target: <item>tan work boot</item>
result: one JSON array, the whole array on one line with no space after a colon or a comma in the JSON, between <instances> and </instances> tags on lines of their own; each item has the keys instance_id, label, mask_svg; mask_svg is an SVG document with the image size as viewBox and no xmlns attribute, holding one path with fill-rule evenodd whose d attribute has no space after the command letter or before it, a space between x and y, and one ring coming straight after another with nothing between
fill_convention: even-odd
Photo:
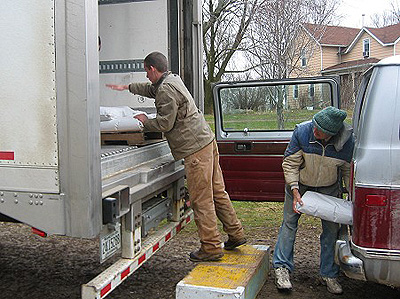
<instances>
[{"instance_id":1,"label":"tan work boot","mask_svg":"<svg viewBox=\"0 0 400 299\"><path fill-rule=\"evenodd\" d=\"M248 241L244 238L241 239L236 241L229 239L227 240L229 241L224 242L224 249L227 250L233 250L237 247L242 245L246 243Z\"/></svg>"},{"instance_id":2,"label":"tan work boot","mask_svg":"<svg viewBox=\"0 0 400 299\"><path fill-rule=\"evenodd\" d=\"M207 253L201 250L199 250L190 253L189 259L194 262L200 262L213 261L217 261L221 259L223 257L224 253Z\"/></svg>"}]
</instances>

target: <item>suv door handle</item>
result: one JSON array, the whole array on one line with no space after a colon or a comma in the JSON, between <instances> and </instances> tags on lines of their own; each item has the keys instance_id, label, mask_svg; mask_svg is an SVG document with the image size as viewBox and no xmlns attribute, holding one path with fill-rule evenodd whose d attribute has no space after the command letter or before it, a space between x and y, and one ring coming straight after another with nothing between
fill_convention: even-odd
<instances>
[{"instance_id":1,"label":"suv door handle","mask_svg":"<svg viewBox=\"0 0 400 299\"><path fill-rule=\"evenodd\" d=\"M243 142L239 143L235 143L235 150L238 151L242 152L245 151L251 151L252 147L252 143L250 142Z\"/></svg>"}]
</instances>

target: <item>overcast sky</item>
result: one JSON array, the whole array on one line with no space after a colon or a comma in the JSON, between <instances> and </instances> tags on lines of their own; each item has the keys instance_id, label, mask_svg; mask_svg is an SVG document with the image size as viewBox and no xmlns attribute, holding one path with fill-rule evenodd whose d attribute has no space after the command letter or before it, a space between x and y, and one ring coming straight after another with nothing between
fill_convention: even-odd
<instances>
[{"instance_id":1,"label":"overcast sky","mask_svg":"<svg viewBox=\"0 0 400 299\"><path fill-rule=\"evenodd\" d=\"M344 16L340 24L342 26L358 28L361 28L363 24L362 21L362 14L365 14L364 21L364 26L371 26L370 20L371 16L375 13L380 13L391 8L390 4L393 0L342 0L342 4L339 8L338 12Z\"/></svg>"}]
</instances>

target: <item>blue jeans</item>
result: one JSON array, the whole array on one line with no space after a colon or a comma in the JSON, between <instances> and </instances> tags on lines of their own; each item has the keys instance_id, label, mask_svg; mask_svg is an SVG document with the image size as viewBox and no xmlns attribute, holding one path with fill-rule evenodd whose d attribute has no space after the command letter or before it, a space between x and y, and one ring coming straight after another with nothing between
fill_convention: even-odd
<instances>
[{"instance_id":1,"label":"blue jeans","mask_svg":"<svg viewBox=\"0 0 400 299\"><path fill-rule=\"evenodd\" d=\"M301 215L294 212L292 207L293 199L293 195L289 185L286 185L285 190L284 213L283 221L279 233L277 242L274 251L273 259L272 263L274 268L285 267L292 273L294 269L293 255L295 239L298 226L298 221ZM320 256L320 276L333 278L338 276L339 272L339 266L334 263L335 244L339 233L340 225L336 223L324 220L322 220L322 233L320 236L321 251ZM327 187L309 187L302 185L298 186L301 196L307 191L313 191L334 196L338 196L339 192L338 184Z\"/></svg>"}]
</instances>

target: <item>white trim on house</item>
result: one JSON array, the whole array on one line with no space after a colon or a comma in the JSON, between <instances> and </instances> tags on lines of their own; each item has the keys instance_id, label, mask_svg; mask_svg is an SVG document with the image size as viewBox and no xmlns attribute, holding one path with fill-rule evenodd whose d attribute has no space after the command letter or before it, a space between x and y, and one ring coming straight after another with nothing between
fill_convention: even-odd
<instances>
[{"instance_id":1,"label":"white trim on house","mask_svg":"<svg viewBox=\"0 0 400 299\"><path fill-rule=\"evenodd\" d=\"M368 64L364 64L347 67L339 68L328 70L323 70L322 69L321 74L330 74L328 73L336 74L340 75L347 74L349 70L357 69L361 69L366 66L369 68L377 63L366 63ZM340 71L343 71L341 74Z\"/></svg>"},{"instance_id":2,"label":"white trim on house","mask_svg":"<svg viewBox=\"0 0 400 299\"><path fill-rule=\"evenodd\" d=\"M344 53L344 54L348 54L354 47L355 45L358 41L363 33L364 32L371 36L374 39L380 44L385 47L386 46L392 46L400 39L399 37L395 43L384 43L367 29L368 28L364 27L360 29L360 31L353 40Z\"/></svg>"},{"instance_id":3,"label":"white trim on house","mask_svg":"<svg viewBox=\"0 0 400 299\"><path fill-rule=\"evenodd\" d=\"M321 61L320 69L322 72L323 68L323 47L320 43L320 56L321 54L320 63Z\"/></svg>"},{"instance_id":4,"label":"white trim on house","mask_svg":"<svg viewBox=\"0 0 400 299\"><path fill-rule=\"evenodd\" d=\"M300 25L309 36L319 45L321 45L319 41L307 30L303 24L300 24Z\"/></svg>"},{"instance_id":5,"label":"white trim on house","mask_svg":"<svg viewBox=\"0 0 400 299\"><path fill-rule=\"evenodd\" d=\"M339 44L335 45L336 44L321 44L322 46L331 47L347 47L347 45L343 45Z\"/></svg>"}]
</instances>

